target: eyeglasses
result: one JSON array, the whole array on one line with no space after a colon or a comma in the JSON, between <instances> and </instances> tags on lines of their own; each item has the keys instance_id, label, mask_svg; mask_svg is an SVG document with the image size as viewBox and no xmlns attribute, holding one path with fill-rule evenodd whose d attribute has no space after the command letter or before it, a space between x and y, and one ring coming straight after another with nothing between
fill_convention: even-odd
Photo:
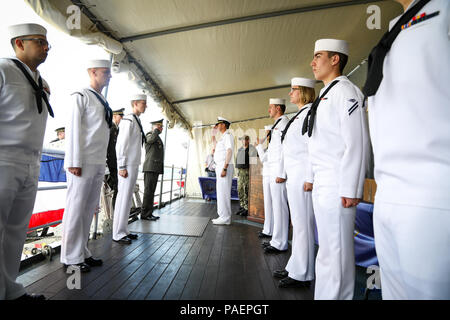
<instances>
[{"instance_id":1,"label":"eyeglasses","mask_svg":"<svg viewBox=\"0 0 450 320\"><path fill-rule=\"evenodd\" d=\"M48 49L49 50L51 49L51 45L49 44L47 40L39 38L21 38L22 41L33 41L38 42L39 45L43 47L45 47L45 45Z\"/></svg>"}]
</instances>

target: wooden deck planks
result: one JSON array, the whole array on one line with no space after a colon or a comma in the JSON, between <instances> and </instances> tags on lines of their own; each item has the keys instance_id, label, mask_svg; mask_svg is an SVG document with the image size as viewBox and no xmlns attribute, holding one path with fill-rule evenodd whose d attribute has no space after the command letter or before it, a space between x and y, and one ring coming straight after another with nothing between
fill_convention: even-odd
<instances>
[{"instance_id":1,"label":"wooden deck planks","mask_svg":"<svg viewBox=\"0 0 450 320\"><path fill-rule=\"evenodd\" d=\"M256 232L260 229L252 225L235 222L245 218L233 216L234 223L229 226L215 226L210 221L202 237L152 234L142 234L130 245L120 245L111 241L109 234L89 244L94 256L103 259L104 263L101 267L92 268L91 272L82 275L82 290L69 290L66 285L67 277L59 261L59 256L55 256L55 261L39 265L28 273L23 271L21 277L27 284L27 292L45 293L50 299L79 299L164 300L217 300L312 299L312 289L281 289L277 287L278 280L272 277L273 270L284 268L290 256L290 252L277 255L265 255ZM165 215L176 215L199 216L216 218L216 204L197 201L179 200L155 212L163 219ZM238 207L237 203L233 203L233 211Z\"/></svg>"}]
</instances>

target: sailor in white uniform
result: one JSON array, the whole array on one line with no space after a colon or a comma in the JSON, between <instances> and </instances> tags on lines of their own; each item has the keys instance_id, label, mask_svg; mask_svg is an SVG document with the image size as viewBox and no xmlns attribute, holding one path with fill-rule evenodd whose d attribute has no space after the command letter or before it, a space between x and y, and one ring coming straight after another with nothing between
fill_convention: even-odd
<instances>
[{"instance_id":1,"label":"sailor in white uniform","mask_svg":"<svg viewBox=\"0 0 450 320\"><path fill-rule=\"evenodd\" d=\"M352 299L354 294L355 272L354 243L354 225L357 205L362 197L365 174L368 160L369 143L366 112L363 108L363 96L360 90L342 74L348 57L348 43L342 40L322 39L315 42L314 57L311 64L315 78L323 82L325 86L309 111L302 132L311 137L308 143L310 159L314 173L313 205L318 231L319 249L316 260L316 272L315 299Z\"/></svg>"},{"instance_id":2,"label":"sailor in white uniform","mask_svg":"<svg viewBox=\"0 0 450 320\"><path fill-rule=\"evenodd\" d=\"M50 47L46 39L46 28L36 24L22 24L9 27L8 31L16 56L10 59L4 58L0 59L0 190L0 300L9 299L46 299L41 295L32 295L26 294L23 285L16 282L26 233L33 209L37 190L42 147L48 114L53 115L48 99L50 92L48 84L41 77L37 67L45 61Z\"/></svg>"},{"instance_id":3,"label":"sailor in white uniform","mask_svg":"<svg viewBox=\"0 0 450 320\"><path fill-rule=\"evenodd\" d=\"M231 225L231 196L232 180L234 173L234 167L232 162L234 150L234 138L229 129L231 122L219 116L216 124L217 129L222 133L221 139L217 143L215 147L214 160L216 164L216 189L218 218L212 220L213 224L218 225Z\"/></svg>"},{"instance_id":4,"label":"sailor in white uniform","mask_svg":"<svg viewBox=\"0 0 450 320\"><path fill-rule=\"evenodd\" d=\"M270 242L263 242L264 253L280 253L286 251L288 247L289 217L289 211L286 190L286 173L284 169L284 165L282 159L282 149L281 138L282 132L289 120L284 114L286 108L285 103L285 99L275 98L269 99L269 115L275 122L271 129L268 136L269 144L267 151L268 158L267 163L269 167L270 183L269 182L274 221L272 238Z\"/></svg>"},{"instance_id":5,"label":"sailor in white uniform","mask_svg":"<svg viewBox=\"0 0 450 320\"><path fill-rule=\"evenodd\" d=\"M382 299L450 299L450 97L450 0L415 1L399 1L403 5L405 13L391 21L389 31L386 36L392 45L386 55L380 55L375 48L371 53L369 71L364 93L368 96L369 123L374 155L377 190L374 208L374 232L376 249L380 267ZM391 38L392 33L399 32L396 38Z\"/></svg>"},{"instance_id":6,"label":"sailor in white uniform","mask_svg":"<svg viewBox=\"0 0 450 320\"><path fill-rule=\"evenodd\" d=\"M124 244L131 244L131 239L137 239L137 234L131 234L128 230L128 223L132 199L133 191L136 184L141 157L142 146L146 142L146 138L139 117L147 109L147 96L143 94L136 94L131 97L132 113L123 117L119 125L119 132L116 147L116 152L118 167L118 192L115 209L113 223L113 232L112 236L114 241Z\"/></svg>"},{"instance_id":7,"label":"sailor in white uniform","mask_svg":"<svg viewBox=\"0 0 450 320\"><path fill-rule=\"evenodd\" d=\"M90 86L72 94L66 131L66 148L64 168L67 172L67 187L66 206L62 224L61 262L66 266L71 265L83 272L90 271L91 266L100 266L103 262L99 259L94 259L87 246L91 224L94 213L98 212L100 193L105 170L106 155L110 129L112 125L112 111L101 93L103 88L107 86L111 77L110 61L106 60L91 60L87 67L90 80Z\"/></svg>"},{"instance_id":8,"label":"sailor in white uniform","mask_svg":"<svg viewBox=\"0 0 450 320\"><path fill-rule=\"evenodd\" d=\"M316 80L296 77L291 80L290 102L298 105L298 111L290 120L282 133L283 158L286 175L286 188L290 211L290 215L293 228L292 235L292 251L291 256L284 270L278 270L274 272L274 277L283 277L279 282L279 288L309 286L314 277L315 256L314 241L314 217L311 194L312 188L312 172L308 152L308 138L302 135L302 129L305 118L315 98L314 88Z\"/></svg>"},{"instance_id":9,"label":"sailor in white uniform","mask_svg":"<svg viewBox=\"0 0 450 320\"><path fill-rule=\"evenodd\" d=\"M255 145L260 160L263 166L262 170L263 182L264 211L264 223L263 230L259 232L259 238L268 238L272 237L273 231L273 214L271 197L270 192L270 169L267 163L268 153L267 155L267 150L264 149L263 146L272 127L273 126L269 125L264 128L266 135L267 136L262 139L257 138Z\"/></svg>"}]
</instances>

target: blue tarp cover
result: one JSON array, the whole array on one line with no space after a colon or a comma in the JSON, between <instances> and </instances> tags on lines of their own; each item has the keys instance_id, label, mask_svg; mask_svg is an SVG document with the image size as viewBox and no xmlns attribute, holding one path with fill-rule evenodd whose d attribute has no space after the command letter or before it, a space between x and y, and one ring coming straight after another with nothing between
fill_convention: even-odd
<instances>
[{"instance_id":1,"label":"blue tarp cover","mask_svg":"<svg viewBox=\"0 0 450 320\"><path fill-rule=\"evenodd\" d=\"M199 183L201 188L202 194L202 198L205 199L217 199L216 190L216 178L214 177L199 177ZM239 198L237 190L237 178L233 178L232 182L231 195L231 200L239 200Z\"/></svg>"},{"instance_id":2,"label":"blue tarp cover","mask_svg":"<svg viewBox=\"0 0 450 320\"><path fill-rule=\"evenodd\" d=\"M41 158L40 170L39 181L48 182L66 182L66 173L64 169L64 160L56 157L43 154Z\"/></svg>"}]
</instances>

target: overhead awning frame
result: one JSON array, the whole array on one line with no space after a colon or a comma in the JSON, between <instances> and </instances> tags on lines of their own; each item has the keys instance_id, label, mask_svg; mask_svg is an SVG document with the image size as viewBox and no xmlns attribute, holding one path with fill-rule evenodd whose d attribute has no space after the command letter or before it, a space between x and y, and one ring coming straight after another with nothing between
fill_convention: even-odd
<instances>
[{"instance_id":1,"label":"overhead awning frame","mask_svg":"<svg viewBox=\"0 0 450 320\"><path fill-rule=\"evenodd\" d=\"M191 126L180 113L169 101L165 94L141 65L124 47L125 57L121 60L135 65L141 74L139 75L144 81L148 83L148 88L141 88L145 91L148 91L152 97L162 108L163 112L169 120L169 128L173 128L176 124L184 128L190 132ZM114 33L102 24L102 20L100 20L90 11L88 6L84 5L81 0L70 0L74 5L78 6L83 13L89 18L98 30L109 35L113 40L120 41L112 34Z\"/></svg>"},{"instance_id":2,"label":"overhead awning frame","mask_svg":"<svg viewBox=\"0 0 450 320\"><path fill-rule=\"evenodd\" d=\"M169 120L170 127L176 124L191 132L192 127L201 123L212 123L219 113L234 122L249 119L258 119L266 114L266 105L269 97L288 97L289 79L298 76L313 78L310 63L315 39L330 37L349 41L351 55L347 66L352 69L366 57L370 49L382 35L390 20L402 10L400 5L384 0L282 0L275 2L268 0L244 0L240 1L220 0L130 0L126 2L119 0L25 0L39 15L63 31L89 44L98 44L113 54L113 71L126 72L130 80L135 81L137 86L155 100ZM82 11L82 30L68 30L65 25L67 18L66 9L75 5ZM367 25L370 14L369 6L379 7L381 29L371 30ZM366 67L352 74L352 81L360 87L364 84ZM294 104L287 109L295 109Z\"/></svg>"},{"instance_id":3,"label":"overhead awning frame","mask_svg":"<svg viewBox=\"0 0 450 320\"><path fill-rule=\"evenodd\" d=\"M260 14L247 16L216 21L169 29L132 36L125 37L118 40L122 43L162 36L182 32L190 31L213 27L221 26L229 24L238 23L256 20L276 17L293 14L305 13L320 10L331 9L335 8L365 4L384 1L387 0L354 0L350 1L335 3L331 3L291 9L271 12Z\"/></svg>"}]
</instances>

